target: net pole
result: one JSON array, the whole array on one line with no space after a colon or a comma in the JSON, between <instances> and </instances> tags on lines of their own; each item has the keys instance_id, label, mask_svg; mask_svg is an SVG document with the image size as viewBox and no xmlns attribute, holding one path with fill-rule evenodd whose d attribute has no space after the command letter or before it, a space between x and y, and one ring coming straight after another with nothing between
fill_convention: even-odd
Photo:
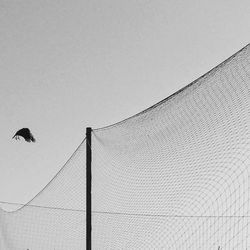
<instances>
[{"instance_id":1,"label":"net pole","mask_svg":"<svg viewBox=\"0 0 250 250\"><path fill-rule=\"evenodd\" d=\"M91 221L91 178L92 180L91 173L91 163L92 159L91 140L91 131L92 131L91 127L87 127L86 130L86 250L91 250L91 232L92 228Z\"/></svg>"}]
</instances>

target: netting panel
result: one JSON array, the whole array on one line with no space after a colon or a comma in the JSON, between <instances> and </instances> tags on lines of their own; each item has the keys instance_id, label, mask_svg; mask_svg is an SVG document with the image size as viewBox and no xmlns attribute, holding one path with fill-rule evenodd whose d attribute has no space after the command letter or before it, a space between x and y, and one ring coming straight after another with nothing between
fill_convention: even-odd
<instances>
[{"instance_id":1,"label":"netting panel","mask_svg":"<svg viewBox=\"0 0 250 250\"><path fill-rule=\"evenodd\" d=\"M94 131L93 140L93 235L94 249L219 249L243 249L250 248L248 240L249 218L249 166L250 146L249 142L250 78L250 47L246 48L177 94L140 114L113 126Z\"/></svg>"},{"instance_id":2,"label":"netting panel","mask_svg":"<svg viewBox=\"0 0 250 250\"><path fill-rule=\"evenodd\" d=\"M42 250L46 249L59 250L76 250L85 249L86 222L85 203L85 166L86 162L85 151L86 147L84 141L65 165L55 177L34 199L17 211L9 213L0 209L0 250Z\"/></svg>"}]
</instances>

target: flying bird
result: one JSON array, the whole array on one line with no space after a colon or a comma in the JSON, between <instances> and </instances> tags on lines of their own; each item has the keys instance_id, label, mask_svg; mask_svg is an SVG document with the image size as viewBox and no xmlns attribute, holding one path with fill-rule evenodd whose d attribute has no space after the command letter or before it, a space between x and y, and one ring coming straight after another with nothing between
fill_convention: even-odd
<instances>
[{"instance_id":1,"label":"flying bird","mask_svg":"<svg viewBox=\"0 0 250 250\"><path fill-rule=\"evenodd\" d=\"M19 130L18 130L12 138L13 139L14 137L17 141L18 138L20 140L19 136L20 138L20 136L24 138L26 140L24 141L31 142L31 141L34 142L36 141L34 137L30 131L29 128L23 128Z\"/></svg>"}]
</instances>

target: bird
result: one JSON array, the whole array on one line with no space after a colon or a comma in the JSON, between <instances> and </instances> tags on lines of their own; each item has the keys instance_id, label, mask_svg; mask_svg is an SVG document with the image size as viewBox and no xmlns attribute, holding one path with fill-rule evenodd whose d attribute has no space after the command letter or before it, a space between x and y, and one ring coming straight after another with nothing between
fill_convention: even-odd
<instances>
[{"instance_id":1,"label":"bird","mask_svg":"<svg viewBox=\"0 0 250 250\"><path fill-rule=\"evenodd\" d=\"M17 141L18 138L20 140L19 136L20 138L20 136L24 138L26 140L24 141L31 142L31 141L34 142L36 141L29 128L23 128L19 130L18 130L12 138L13 139L14 137Z\"/></svg>"}]
</instances>

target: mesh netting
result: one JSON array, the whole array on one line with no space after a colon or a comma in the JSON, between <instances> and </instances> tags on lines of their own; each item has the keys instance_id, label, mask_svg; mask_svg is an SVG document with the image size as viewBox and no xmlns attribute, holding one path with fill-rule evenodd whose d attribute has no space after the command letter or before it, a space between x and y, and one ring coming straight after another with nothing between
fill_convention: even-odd
<instances>
[{"instance_id":1,"label":"mesh netting","mask_svg":"<svg viewBox=\"0 0 250 250\"><path fill-rule=\"evenodd\" d=\"M78 148L69 160L52 180L35 198L15 212L6 212L0 209L0 250L43 250L47 249L58 250L76 250L85 249L85 226L86 222L85 203L85 167L86 162L85 151L85 143L83 142Z\"/></svg>"},{"instance_id":2,"label":"mesh netting","mask_svg":"<svg viewBox=\"0 0 250 250\"><path fill-rule=\"evenodd\" d=\"M92 167L93 175L93 243L94 249L237 249L250 249L250 243L248 239L250 226L249 171L250 158L250 135L249 131L250 105L250 47L246 47L235 55L179 92L147 110L131 118L119 123L93 132L93 163Z\"/></svg>"},{"instance_id":3,"label":"mesh netting","mask_svg":"<svg viewBox=\"0 0 250 250\"><path fill-rule=\"evenodd\" d=\"M238 249L250 249L250 196L249 178L250 150L250 46L247 46L233 56L197 80L175 94L137 115L109 127L93 130L92 136L92 249ZM0 212L0 247L7 250L66 249L85 249L85 168L85 143L82 143L69 161L52 181L29 203L15 212Z\"/></svg>"}]
</instances>

